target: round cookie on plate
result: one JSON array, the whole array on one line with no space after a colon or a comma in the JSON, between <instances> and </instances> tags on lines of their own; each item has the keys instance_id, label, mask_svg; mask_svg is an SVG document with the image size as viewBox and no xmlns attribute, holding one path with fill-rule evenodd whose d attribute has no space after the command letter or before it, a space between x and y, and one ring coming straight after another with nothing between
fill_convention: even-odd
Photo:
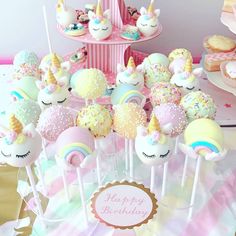
<instances>
[{"instance_id":1,"label":"round cookie on plate","mask_svg":"<svg viewBox=\"0 0 236 236\"><path fill-rule=\"evenodd\" d=\"M224 83L231 87L236 88L236 61L227 61L229 62L225 62L221 63L220 67L222 76Z\"/></svg>"}]
</instances>

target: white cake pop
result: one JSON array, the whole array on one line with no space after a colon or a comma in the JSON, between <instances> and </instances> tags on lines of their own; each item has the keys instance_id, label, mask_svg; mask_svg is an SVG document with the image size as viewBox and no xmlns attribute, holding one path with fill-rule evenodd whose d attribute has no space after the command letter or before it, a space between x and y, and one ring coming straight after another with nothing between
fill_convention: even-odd
<instances>
[{"instance_id":1,"label":"white cake pop","mask_svg":"<svg viewBox=\"0 0 236 236\"><path fill-rule=\"evenodd\" d=\"M123 65L118 64L117 68L118 72L116 79L116 83L117 85L122 84L127 84L135 86L136 88L140 90L143 89L144 85L144 76L142 72L142 67L140 66L136 67L133 57L130 57L128 62L127 67L121 66Z\"/></svg>"},{"instance_id":2,"label":"white cake pop","mask_svg":"<svg viewBox=\"0 0 236 236\"><path fill-rule=\"evenodd\" d=\"M140 10L141 15L138 19L136 25L141 33L146 37L147 37L151 36L157 32L159 25L158 16L159 18L160 13L160 9L158 9L154 10L153 1L151 1L151 2L148 9L147 9L143 7Z\"/></svg>"},{"instance_id":3,"label":"white cake pop","mask_svg":"<svg viewBox=\"0 0 236 236\"><path fill-rule=\"evenodd\" d=\"M30 165L37 159L39 155L41 150L42 142L40 135L37 133L33 124L30 124L23 128L22 124L16 118L13 114L10 118L10 129L5 133L4 133L2 138L0 142L1 153L0 154L5 162L10 165L14 167L24 167Z\"/></svg>"},{"instance_id":4,"label":"white cake pop","mask_svg":"<svg viewBox=\"0 0 236 236\"><path fill-rule=\"evenodd\" d=\"M50 69L47 74L47 78L46 82L40 81L37 82L37 85L40 90L38 96L38 102L42 110L52 105L66 105L70 94L66 85L62 82L57 82L57 81Z\"/></svg>"},{"instance_id":5,"label":"white cake pop","mask_svg":"<svg viewBox=\"0 0 236 236\"><path fill-rule=\"evenodd\" d=\"M100 1L98 1L96 12L96 13L89 11L88 14L90 20L89 23L89 31L93 38L94 38L97 40L103 40L108 38L112 33L112 25L110 19L111 16L110 9L107 9L103 14L103 12Z\"/></svg>"}]
</instances>

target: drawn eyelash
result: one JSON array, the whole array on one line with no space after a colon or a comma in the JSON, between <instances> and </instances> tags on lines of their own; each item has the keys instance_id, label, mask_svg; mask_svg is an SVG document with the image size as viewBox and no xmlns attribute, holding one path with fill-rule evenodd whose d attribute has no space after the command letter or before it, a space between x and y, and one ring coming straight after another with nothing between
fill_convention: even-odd
<instances>
[{"instance_id":1,"label":"drawn eyelash","mask_svg":"<svg viewBox=\"0 0 236 236\"><path fill-rule=\"evenodd\" d=\"M160 158L164 158L165 157L169 154L170 150L168 150L168 152L166 154L162 155L160 155Z\"/></svg>"},{"instance_id":2,"label":"drawn eyelash","mask_svg":"<svg viewBox=\"0 0 236 236\"><path fill-rule=\"evenodd\" d=\"M45 103L44 101L40 101L45 105L52 105L52 103Z\"/></svg>"},{"instance_id":3,"label":"drawn eyelash","mask_svg":"<svg viewBox=\"0 0 236 236\"><path fill-rule=\"evenodd\" d=\"M11 154L8 155L4 153L3 152L1 149L1 154L5 157L11 157Z\"/></svg>"},{"instance_id":4,"label":"drawn eyelash","mask_svg":"<svg viewBox=\"0 0 236 236\"><path fill-rule=\"evenodd\" d=\"M140 24L143 26L147 26L147 24Z\"/></svg>"},{"instance_id":5,"label":"drawn eyelash","mask_svg":"<svg viewBox=\"0 0 236 236\"><path fill-rule=\"evenodd\" d=\"M154 158L156 156L154 155L150 155L150 156L143 152L142 154L147 157L150 158Z\"/></svg>"},{"instance_id":6,"label":"drawn eyelash","mask_svg":"<svg viewBox=\"0 0 236 236\"><path fill-rule=\"evenodd\" d=\"M65 102L67 98L65 98L65 99L61 101L58 101L56 102L60 104Z\"/></svg>"},{"instance_id":7,"label":"drawn eyelash","mask_svg":"<svg viewBox=\"0 0 236 236\"><path fill-rule=\"evenodd\" d=\"M151 27L157 27L157 23L156 25L151 25Z\"/></svg>"},{"instance_id":8,"label":"drawn eyelash","mask_svg":"<svg viewBox=\"0 0 236 236\"><path fill-rule=\"evenodd\" d=\"M107 28L103 28L102 30L104 31L108 30L108 26Z\"/></svg>"},{"instance_id":9,"label":"drawn eyelash","mask_svg":"<svg viewBox=\"0 0 236 236\"><path fill-rule=\"evenodd\" d=\"M94 31L98 31L100 29L93 28Z\"/></svg>"},{"instance_id":10,"label":"drawn eyelash","mask_svg":"<svg viewBox=\"0 0 236 236\"><path fill-rule=\"evenodd\" d=\"M20 155L16 155L17 158L23 158L27 157L30 153L30 152L29 150L26 154Z\"/></svg>"}]
</instances>

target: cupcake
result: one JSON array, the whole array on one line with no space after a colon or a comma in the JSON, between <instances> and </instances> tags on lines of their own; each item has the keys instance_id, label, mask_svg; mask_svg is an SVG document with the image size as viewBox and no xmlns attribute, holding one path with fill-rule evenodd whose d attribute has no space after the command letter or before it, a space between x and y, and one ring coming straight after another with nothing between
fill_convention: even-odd
<instances>
[{"instance_id":1,"label":"cupcake","mask_svg":"<svg viewBox=\"0 0 236 236\"><path fill-rule=\"evenodd\" d=\"M220 67L222 76L224 83L232 87L236 87L236 61L231 61L227 62L223 62Z\"/></svg>"}]
</instances>

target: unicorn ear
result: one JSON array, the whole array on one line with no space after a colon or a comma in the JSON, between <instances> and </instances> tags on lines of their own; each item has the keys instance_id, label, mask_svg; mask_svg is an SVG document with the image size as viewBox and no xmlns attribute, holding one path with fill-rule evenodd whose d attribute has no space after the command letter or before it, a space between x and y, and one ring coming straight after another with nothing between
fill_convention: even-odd
<instances>
[{"instance_id":1,"label":"unicorn ear","mask_svg":"<svg viewBox=\"0 0 236 236\"><path fill-rule=\"evenodd\" d=\"M10 130L5 127L6 126L0 125L0 138L2 138L6 136L6 135Z\"/></svg>"},{"instance_id":2,"label":"unicorn ear","mask_svg":"<svg viewBox=\"0 0 236 236\"><path fill-rule=\"evenodd\" d=\"M62 69L68 72L71 68L71 63L68 61L66 61L62 63L61 64Z\"/></svg>"},{"instance_id":3,"label":"unicorn ear","mask_svg":"<svg viewBox=\"0 0 236 236\"><path fill-rule=\"evenodd\" d=\"M125 69L126 69L124 65L120 64L118 64L117 67L117 72L119 73L125 71Z\"/></svg>"},{"instance_id":4,"label":"unicorn ear","mask_svg":"<svg viewBox=\"0 0 236 236\"><path fill-rule=\"evenodd\" d=\"M147 128L146 128L143 126L138 126L137 129L137 136L146 136L148 133Z\"/></svg>"},{"instance_id":5,"label":"unicorn ear","mask_svg":"<svg viewBox=\"0 0 236 236\"><path fill-rule=\"evenodd\" d=\"M63 76L59 78L57 82L58 82L58 84L62 87L66 87L69 83L69 78L67 76Z\"/></svg>"},{"instance_id":6,"label":"unicorn ear","mask_svg":"<svg viewBox=\"0 0 236 236\"><path fill-rule=\"evenodd\" d=\"M96 14L92 11L89 11L88 14L89 20L93 20L92 19L96 18Z\"/></svg>"},{"instance_id":7,"label":"unicorn ear","mask_svg":"<svg viewBox=\"0 0 236 236\"><path fill-rule=\"evenodd\" d=\"M143 64L141 64L137 66L136 69L138 71L141 73L144 73L144 68Z\"/></svg>"},{"instance_id":8,"label":"unicorn ear","mask_svg":"<svg viewBox=\"0 0 236 236\"><path fill-rule=\"evenodd\" d=\"M141 7L140 12L141 15L147 15L147 9L145 7Z\"/></svg>"},{"instance_id":9,"label":"unicorn ear","mask_svg":"<svg viewBox=\"0 0 236 236\"><path fill-rule=\"evenodd\" d=\"M193 148L185 144L181 143L179 143L179 147L182 152L186 155L187 155L192 158L195 159L200 158L202 157L199 157L193 149Z\"/></svg>"},{"instance_id":10,"label":"unicorn ear","mask_svg":"<svg viewBox=\"0 0 236 236\"><path fill-rule=\"evenodd\" d=\"M204 71L203 68L198 68L194 69L192 73L197 77L200 78L202 77Z\"/></svg>"},{"instance_id":11,"label":"unicorn ear","mask_svg":"<svg viewBox=\"0 0 236 236\"><path fill-rule=\"evenodd\" d=\"M23 128L23 134L24 134L29 137L35 137L37 133L37 132L34 125L31 123L29 124Z\"/></svg>"},{"instance_id":12,"label":"unicorn ear","mask_svg":"<svg viewBox=\"0 0 236 236\"><path fill-rule=\"evenodd\" d=\"M159 17L160 13L160 9L156 9L154 12L157 17Z\"/></svg>"},{"instance_id":13,"label":"unicorn ear","mask_svg":"<svg viewBox=\"0 0 236 236\"><path fill-rule=\"evenodd\" d=\"M210 153L205 156L205 159L209 161L219 161L224 159L228 151L229 150L224 149L222 152L218 153Z\"/></svg>"},{"instance_id":14,"label":"unicorn ear","mask_svg":"<svg viewBox=\"0 0 236 236\"><path fill-rule=\"evenodd\" d=\"M45 83L42 81L37 80L36 82L36 86L39 87L37 88L41 90L45 88Z\"/></svg>"},{"instance_id":15,"label":"unicorn ear","mask_svg":"<svg viewBox=\"0 0 236 236\"><path fill-rule=\"evenodd\" d=\"M111 13L110 9L107 9L103 14L104 17L110 20L111 18Z\"/></svg>"}]
</instances>

